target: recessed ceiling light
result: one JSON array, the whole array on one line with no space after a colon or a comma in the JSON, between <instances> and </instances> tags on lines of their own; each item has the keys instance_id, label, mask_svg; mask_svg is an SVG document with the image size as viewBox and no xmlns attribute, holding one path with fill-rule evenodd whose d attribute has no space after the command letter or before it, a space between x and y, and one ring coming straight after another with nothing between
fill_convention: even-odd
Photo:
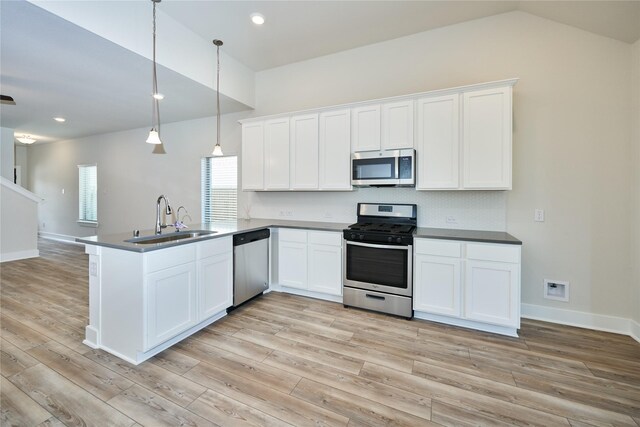
<instances>
[{"instance_id":1,"label":"recessed ceiling light","mask_svg":"<svg viewBox=\"0 0 640 427\"><path fill-rule=\"evenodd\" d=\"M265 21L265 19L263 15L259 13L254 13L250 15L250 17L253 23L257 25L263 25Z\"/></svg>"},{"instance_id":2,"label":"recessed ceiling light","mask_svg":"<svg viewBox=\"0 0 640 427\"><path fill-rule=\"evenodd\" d=\"M164 95L160 93L156 93L152 95L155 99L160 100L164 99Z\"/></svg>"},{"instance_id":3,"label":"recessed ceiling light","mask_svg":"<svg viewBox=\"0 0 640 427\"><path fill-rule=\"evenodd\" d=\"M30 135L24 135L21 137L17 137L16 139L20 142L24 144L32 144L36 142L35 138L34 140Z\"/></svg>"},{"instance_id":4,"label":"recessed ceiling light","mask_svg":"<svg viewBox=\"0 0 640 427\"><path fill-rule=\"evenodd\" d=\"M66 121L66 119L62 117L54 117L53 119L57 122L62 123Z\"/></svg>"}]
</instances>

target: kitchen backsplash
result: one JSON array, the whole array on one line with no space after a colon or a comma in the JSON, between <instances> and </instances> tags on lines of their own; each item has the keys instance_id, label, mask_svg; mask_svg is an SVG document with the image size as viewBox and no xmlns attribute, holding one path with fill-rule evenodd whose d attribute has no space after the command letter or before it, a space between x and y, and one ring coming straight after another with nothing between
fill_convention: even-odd
<instances>
[{"instance_id":1,"label":"kitchen backsplash","mask_svg":"<svg viewBox=\"0 0 640 427\"><path fill-rule=\"evenodd\" d=\"M359 188L351 192L247 192L241 193L238 213L240 217L289 219L294 220L352 223L356 221L356 207L358 202L395 203L414 203L418 205L418 227L425 227L506 231L506 206L507 196L505 191L455 191L429 192L417 191L412 188Z\"/></svg>"}]
</instances>

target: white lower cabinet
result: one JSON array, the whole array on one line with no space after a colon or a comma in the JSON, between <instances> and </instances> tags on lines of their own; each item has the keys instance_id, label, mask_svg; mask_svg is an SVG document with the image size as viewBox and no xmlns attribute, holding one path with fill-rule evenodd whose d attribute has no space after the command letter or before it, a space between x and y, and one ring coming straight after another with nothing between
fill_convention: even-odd
<instances>
[{"instance_id":1,"label":"white lower cabinet","mask_svg":"<svg viewBox=\"0 0 640 427\"><path fill-rule=\"evenodd\" d=\"M198 261L199 287L199 305L198 320L201 321L210 317L229 307L233 304L233 255L230 251L220 254L208 257Z\"/></svg>"},{"instance_id":2,"label":"white lower cabinet","mask_svg":"<svg viewBox=\"0 0 640 427\"><path fill-rule=\"evenodd\" d=\"M169 339L194 325L197 321L196 290L196 266L195 261L155 272L147 275L146 280L147 348L151 348Z\"/></svg>"},{"instance_id":3,"label":"white lower cabinet","mask_svg":"<svg viewBox=\"0 0 640 427\"><path fill-rule=\"evenodd\" d=\"M342 295L342 233L280 228L278 232L278 277L277 281L280 286L310 291L330 295Z\"/></svg>"},{"instance_id":4,"label":"white lower cabinet","mask_svg":"<svg viewBox=\"0 0 640 427\"><path fill-rule=\"evenodd\" d=\"M461 259L427 255L415 255L415 276L414 309L427 312L451 316L461 316L461 289L462 285L460 271Z\"/></svg>"},{"instance_id":5,"label":"white lower cabinet","mask_svg":"<svg viewBox=\"0 0 640 427\"><path fill-rule=\"evenodd\" d=\"M226 309L232 305L233 279L233 249L231 236L213 239L141 253L103 247L92 249L95 263L101 264L94 281L100 290L98 297L90 302L90 310L93 314L90 327L92 339L88 344L105 350L134 364L140 363L226 314Z\"/></svg>"},{"instance_id":6,"label":"white lower cabinet","mask_svg":"<svg viewBox=\"0 0 640 427\"><path fill-rule=\"evenodd\" d=\"M440 240L416 238L415 243L414 288L414 303L415 317L516 336L520 323L520 284L521 250L520 245Z\"/></svg>"},{"instance_id":7,"label":"white lower cabinet","mask_svg":"<svg viewBox=\"0 0 640 427\"><path fill-rule=\"evenodd\" d=\"M465 272L465 317L472 320L518 328L520 323L519 311L520 301L520 265L502 262L467 260Z\"/></svg>"}]
</instances>

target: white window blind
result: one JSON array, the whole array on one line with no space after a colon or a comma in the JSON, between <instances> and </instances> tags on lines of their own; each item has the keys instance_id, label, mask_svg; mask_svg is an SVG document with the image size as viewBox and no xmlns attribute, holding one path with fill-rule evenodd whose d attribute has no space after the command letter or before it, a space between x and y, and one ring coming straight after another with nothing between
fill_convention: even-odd
<instances>
[{"instance_id":1,"label":"white window blind","mask_svg":"<svg viewBox=\"0 0 640 427\"><path fill-rule=\"evenodd\" d=\"M78 221L81 222L97 224L97 165L78 165L79 175L79 208Z\"/></svg>"},{"instance_id":2,"label":"white window blind","mask_svg":"<svg viewBox=\"0 0 640 427\"><path fill-rule=\"evenodd\" d=\"M222 220L237 219L237 156L229 156L227 157L207 157L202 159L201 166L201 175L202 221L205 223Z\"/></svg>"}]
</instances>

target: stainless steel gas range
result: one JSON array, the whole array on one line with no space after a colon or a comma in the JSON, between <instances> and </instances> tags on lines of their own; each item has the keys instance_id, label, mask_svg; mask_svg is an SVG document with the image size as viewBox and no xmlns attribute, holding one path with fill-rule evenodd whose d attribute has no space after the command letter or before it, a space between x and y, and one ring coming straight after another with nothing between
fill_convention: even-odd
<instances>
[{"instance_id":1,"label":"stainless steel gas range","mask_svg":"<svg viewBox=\"0 0 640 427\"><path fill-rule=\"evenodd\" d=\"M343 262L343 305L373 310L409 318L413 317L412 299L413 283L412 261L413 257L413 237L417 222L417 206L413 204L382 204L358 203L357 223L351 225L343 231L345 246Z\"/></svg>"}]
</instances>

